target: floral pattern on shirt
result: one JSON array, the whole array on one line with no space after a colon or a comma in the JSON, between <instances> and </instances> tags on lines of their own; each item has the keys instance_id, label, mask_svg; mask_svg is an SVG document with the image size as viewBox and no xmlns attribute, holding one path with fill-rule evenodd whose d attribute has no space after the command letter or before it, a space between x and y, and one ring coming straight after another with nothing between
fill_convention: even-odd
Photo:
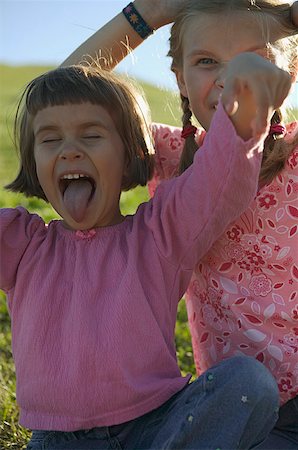
<instances>
[{"instance_id":1,"label":"floral pattern on shirt","mask_svg":"<svg viewBox=\"0 0 298 450\"><path fill-rule=\"evenodd\" d=\"M223 359L238 354L244 354L254 357L267 366L277 380L282 404L298 394L298 194L298 147L288 159L285 169L269 184L261 188L248 209L234 222L228 228L203 259L197 264L186 296L186 300L193 345L195 362L198 374ZM157 170L156 175L149 188L151 195L162 179L176 175L183 142L180 136L180 129L155 125L154 133L157 155ZM298 123L293 123L287 126L287 141L298 132ZM198 143L204 136L204 132L198 132ZM176 142L179 137L180 145Z\"/></svg>"}]
</instances>

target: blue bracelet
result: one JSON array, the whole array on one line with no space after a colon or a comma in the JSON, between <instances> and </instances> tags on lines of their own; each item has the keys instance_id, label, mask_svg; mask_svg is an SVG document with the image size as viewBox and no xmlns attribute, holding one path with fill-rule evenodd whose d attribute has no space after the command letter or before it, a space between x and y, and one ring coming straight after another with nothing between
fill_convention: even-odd
<instances>
[{"instance_id":1,"label":"blue bracelet","mask_svg":"<svg viewBox=\"0 0 298 450\"><path fill-rule=\"evenodd\" d=\"M134 3L129 3L122 11L124 15L132 27L139 35L142 39L146 39L149 35L153 34L154 30L148 25L137 10L133 4Z\"/></svg>"}]
</instances>

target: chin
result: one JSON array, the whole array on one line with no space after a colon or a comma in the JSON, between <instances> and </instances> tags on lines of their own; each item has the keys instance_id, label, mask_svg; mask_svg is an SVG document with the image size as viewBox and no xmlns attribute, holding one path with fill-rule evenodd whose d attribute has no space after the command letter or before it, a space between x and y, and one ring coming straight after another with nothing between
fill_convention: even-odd
<instances>
[{"instance_id":1,"label":"chin","mask_svg":"<svg viewBox=\"0 0 298 450\"><path fill-rule=\"evenodd\" d=\"M88 220L83 220L80 222L76 222L75 220L71 219L70 220L63 218L64 222L67 226L69 228L76 231L84 231L92 229L97 227L97 226L96 222Z\"/></svg>"}]
</instances>

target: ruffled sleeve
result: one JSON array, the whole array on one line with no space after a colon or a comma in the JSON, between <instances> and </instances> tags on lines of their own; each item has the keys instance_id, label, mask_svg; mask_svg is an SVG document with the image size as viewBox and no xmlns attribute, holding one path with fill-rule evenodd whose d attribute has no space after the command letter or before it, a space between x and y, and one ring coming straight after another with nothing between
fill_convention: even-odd
<instances>
[{"instance_id":1,"label":"ruffled sleeve","mask_svg":"<svg viewBox=\"0 0 298 450\"><path fill-rule=\"evenodd\" d=\"M297 138L298 134L298 122L296 121L294 122L292 122L286 125L286 131L285 140L289 143L291 143ZM296 150L298 150L298 143L295 149Z\"/></svg>"},{"instance_id":2,"label":"ruffled sleeve","mask_svg":"<svg viewBox=\"0 0 298 450\"><path fill-rule=\"evenodd\" d=\"M6 208L0 210L0 245L1 249L0 256L0 288L7 292L14 285L19 264L33 236L40 227L44 228L44 223L40 217L30 213L22 207L12 209Z\"/></svg>"},{"instance_id":3,"label":"ruffled sleeve","mask_svg":"<svg viewBox=\"0 0 298 450\"><path fill-rule=\"evenodd\" d=\"M155 146L155 172L152 180L148 183L148 187L150 196L153 196L156 189L162 180L170 179L178 175L180 157L184 146L184 141L181 137L181 128L162 124L154 123L152 129ZM199 148L202 145L204 137L206 133L205 130L199 128L197 131L196 139Z\"/></svg>"}]
</instances>

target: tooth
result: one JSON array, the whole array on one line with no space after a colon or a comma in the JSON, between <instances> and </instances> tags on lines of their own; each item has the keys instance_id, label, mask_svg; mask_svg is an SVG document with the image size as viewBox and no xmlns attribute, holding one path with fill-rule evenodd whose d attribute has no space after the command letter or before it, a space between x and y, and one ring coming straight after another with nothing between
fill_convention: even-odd
<instances>
[{"instance_id":1,"label":"tooth","mask_svg":"<svg viewBox=\"0 0 298 450\"><path fill-rule=\"evenodd\" d=\"M61 179L74 179L85 178L89 178L89 176L88 175L80 174L66 174L61 177Z\"/></svg>"}]
</instances>

